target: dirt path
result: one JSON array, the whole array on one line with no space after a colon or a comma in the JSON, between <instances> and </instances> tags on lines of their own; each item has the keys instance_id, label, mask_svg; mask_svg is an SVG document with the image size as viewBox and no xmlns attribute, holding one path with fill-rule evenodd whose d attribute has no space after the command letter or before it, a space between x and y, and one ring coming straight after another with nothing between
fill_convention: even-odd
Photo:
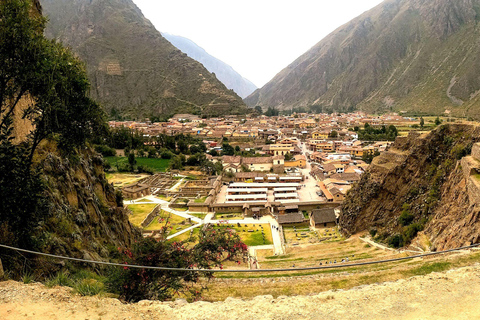
<instances>
[{"instance_id":1,"label":"dirt path","mask_svg":"<svg viewBox=\"0 0 480 320\"><path fill-rule=\"evenodd\" d=\"M59 319L221 319L402 319L480 319L480 295L480 264L472 266L441 273L435 273L389 283L371 285L344 291L330 291L311 296L280 297L274 300L271 296L257 297L251 300L228 299L224 302L211 303L203 302L188 304L183 301L165 303L146 301L131 305L123 304L118 300L109 298L83 297L72 295L68 289L62 288L47 289L41 284L26 285L11 281L0 283L0 319L10 320L23 319L53 320Z\"/></svg>"}]
</instances>

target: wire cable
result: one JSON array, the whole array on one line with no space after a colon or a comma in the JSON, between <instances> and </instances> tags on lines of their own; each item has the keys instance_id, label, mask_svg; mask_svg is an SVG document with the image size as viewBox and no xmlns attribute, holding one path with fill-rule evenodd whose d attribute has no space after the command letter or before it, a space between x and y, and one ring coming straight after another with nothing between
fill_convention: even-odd
<instances>
[{"instance_id":1,"label":"wire cable","mask_svg":"<svg viewBox=\"0 0 480 320\"><path fill-rule=\"evenodd\" d=\"M168 271L191 272L235 273L259 273L282 272L307 271L312 271L326 269L336 269L385 263L408 260L452 252L474 248L480 246L480 243L472 245L438 252L433 252L417 255L383 260L362 262L350 264L340 264L311 267L269 269L197 269L175 268L168 267L146 266L135 265L98 261L68 257L33 251L0 244L0 247L16 251L54 258L74 261L95 264L142 269L148 269Z\"/></svg>"}]
</instances>

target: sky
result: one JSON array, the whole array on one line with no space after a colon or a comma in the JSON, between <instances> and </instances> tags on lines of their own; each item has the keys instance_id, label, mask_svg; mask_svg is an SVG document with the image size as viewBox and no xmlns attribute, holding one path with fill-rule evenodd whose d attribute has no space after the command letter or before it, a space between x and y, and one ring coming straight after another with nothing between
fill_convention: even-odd
<instances>
[{"instance_id":1,"label":"sky","mask_svg":"<svg viewBox=\"0 0 480 320\"><path fill-rule=\"evenodd\" d=\"M382 2L383 0L220 0L133 0L142 11L146 18L153 23L157 30L188 38L204 49L210 54L231 66L244 77L261 87L296 59L337 28Z\"/></svg>"}]
</instances>

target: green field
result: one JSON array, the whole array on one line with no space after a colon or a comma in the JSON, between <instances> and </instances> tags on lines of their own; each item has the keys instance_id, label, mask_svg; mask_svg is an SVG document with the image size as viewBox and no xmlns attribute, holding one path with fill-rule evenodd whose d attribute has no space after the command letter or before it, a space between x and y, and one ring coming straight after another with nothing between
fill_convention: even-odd
<instances>
[{"instance_id":1,"label":"green field","mask_svg":"<svg viewBox=\"0 0 480 320\"><path fill-rule=\"evenodd\" d=\"M136 204L132 205L128 205L128 209L132 211L133 214L129 216L129 219L132 224L136 226L140 226L141 223L147 216L157 205L158 204Z\"/></svg>"},{"instance_id":2,"label":"green field","mask_svg":"<svg viewBox=\"0 0 480 320\"><path fill-rule=\"evenodd\" d=\"M171 160L167 159L147 158L136 158L137 163L135 164L138 166L144 166L149 168L156 172L165 172L168 168ZM120 157L116 156L114 157L105 157L105 159L111 166L116 168L119 164L128 164L128 157Z\"/></svg>"},{"instance_id":3,"label":"green field","mask_svg":"<svg viewBox=\"0 0 480 320\"><path fill-rule=\"evenodd\" d=\"M190 224L185 223L185 218L166 212L162 210L159 214L159 216L154 219L144 230L150 231L163 229L168 218L169 224L171 228L170 235L178 232L191 226Z\"/></svg>"},{"instance_id":4,"label":"green field","mask_svg":"<svg viewBox=\"0 0 480 320\"><path fill-rule=\"evenodd\" d=\"M270 245L273 244L273 240L271 232L270 224L263 224L263 230L265 234L265 243L263 240L262 233L262 229L260 224L241 224L241 227L238 227L237 224L227 224L220 226L214 226L215 229L222 229L229 228L234 230L240 237L242 241L248 246ZM253 232L248 231L253 229Z\"/></svg>"}]
</instances>

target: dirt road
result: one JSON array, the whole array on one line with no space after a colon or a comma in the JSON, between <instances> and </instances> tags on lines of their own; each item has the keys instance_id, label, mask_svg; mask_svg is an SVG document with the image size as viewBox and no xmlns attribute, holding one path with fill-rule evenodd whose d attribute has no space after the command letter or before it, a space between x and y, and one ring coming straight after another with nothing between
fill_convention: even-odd
<instances>
[{"instance_id":1,"label":"dirt road","mask_svg":"<svg viewBox=\"0 0 480 320\"><path fill-rule=\"evenodd\" d=\"M11 281L0 283L0 319L10 320L23 319L53 320L58 319L212 319L356 319L480 319L480 313L480 264L441 273L435 273L390 283L378 284L342 291L330 291L311 296L279 297L274 299L270 296L257 297L251 300L230 299L217 303L200 302L189 304L183 301L161 303L159 302L144 301L137 304L123 304L118 300L109 298L83 297L72 295L69 289L60 287L49 289L40 284L26 285Z\"/></svg>"}]
</instances>

